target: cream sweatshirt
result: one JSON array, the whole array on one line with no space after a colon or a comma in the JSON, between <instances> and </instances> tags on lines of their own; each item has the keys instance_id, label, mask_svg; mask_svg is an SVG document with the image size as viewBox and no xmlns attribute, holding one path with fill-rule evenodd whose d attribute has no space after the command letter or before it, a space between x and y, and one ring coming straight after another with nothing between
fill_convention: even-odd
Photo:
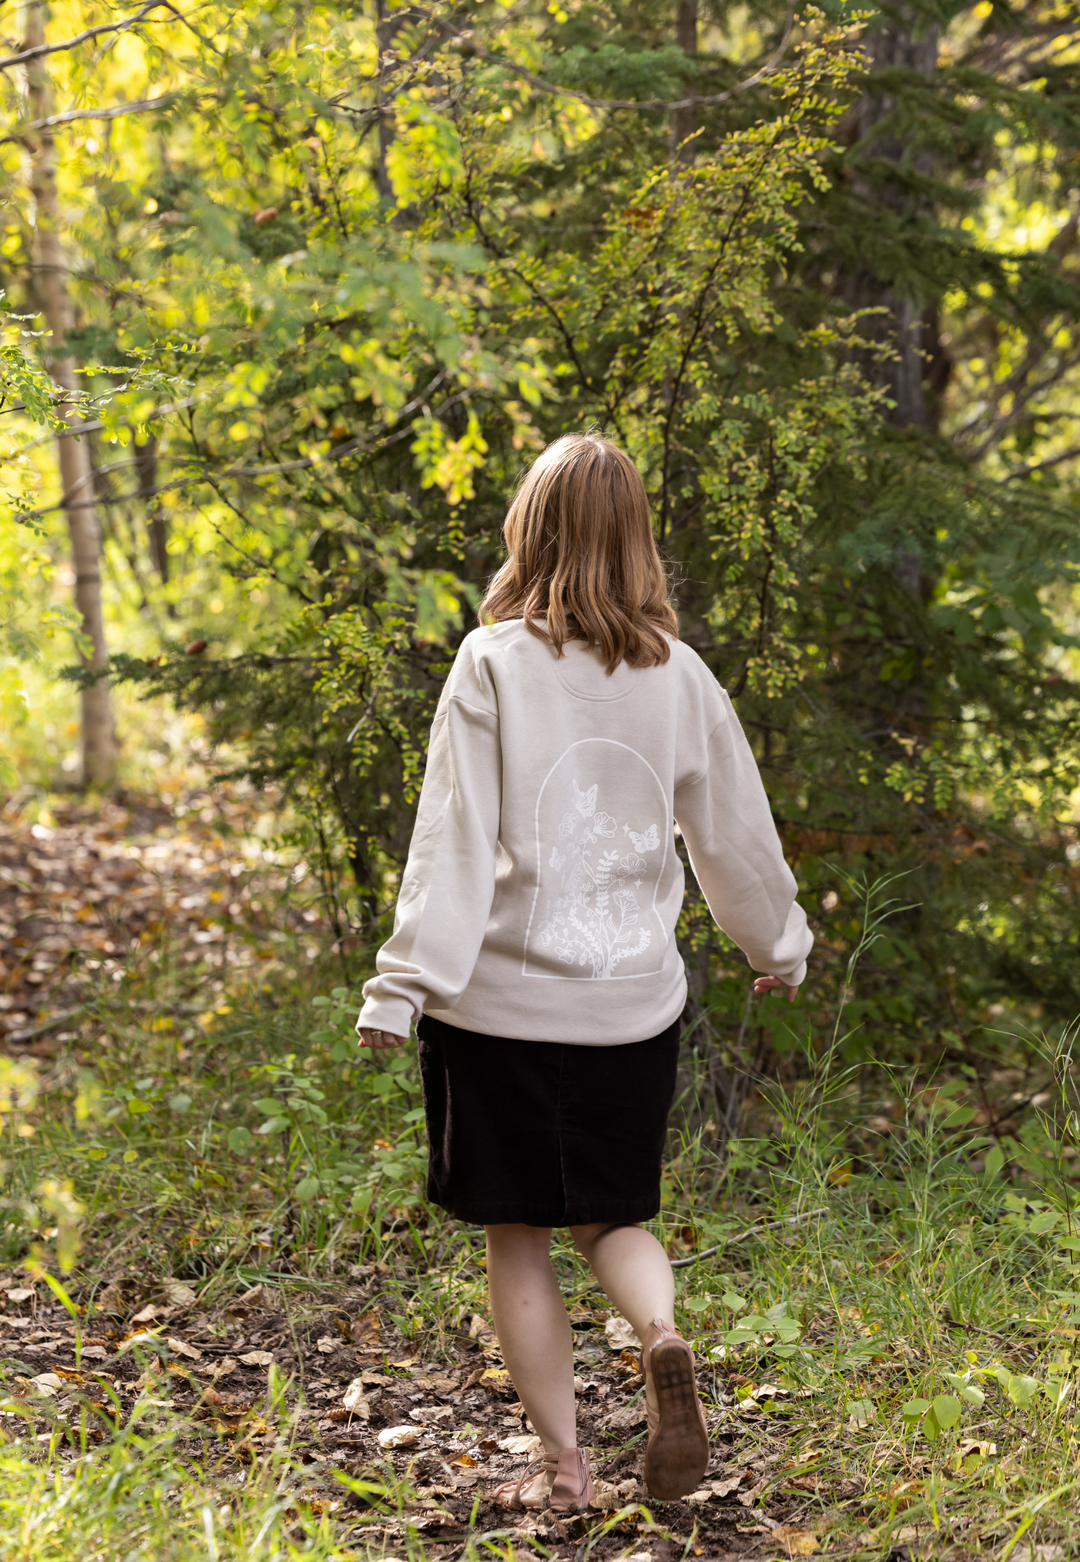
<instances>
[{"instance_id":1,"label":"cream sweatshirt","mask_svg":"<svg viewBox=\"0 0 1080 1562\"><path fill-rule=\"evenodd\" d=\"M675 848L675 820L712 915L757 971L800 983L813 940L785 861L755 760L726 693L694 651L673 639L668 663L644 670L621 665L609 677L597 653L578 641L566 645L561 660L548 642L515 620L469 633L448 676L432 727L427 766L392 936L377 954L377 975L367 982L358 1025L405 1035L422 1012L462 1029L531 1040L602 1046L635 1042L657 1035L680 1016L687 986L674 932L684 895L684 872Z\"/></svg>"}]
</instances>

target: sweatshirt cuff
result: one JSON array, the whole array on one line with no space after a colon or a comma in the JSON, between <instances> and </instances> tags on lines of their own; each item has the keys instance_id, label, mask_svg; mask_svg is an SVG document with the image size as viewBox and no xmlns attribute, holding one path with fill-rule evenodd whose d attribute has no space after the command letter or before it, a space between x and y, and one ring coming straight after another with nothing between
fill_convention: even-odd
<instances>
[{"instance_id":1,"label":"sweatshirt cuff","mask_svg":"<svg viewBox=\"0 0 1080 1562\"><path fill-rule=\"evenodd\" d=\"M390 998L384 999L368 998L364 1002L356 1023L357 1033L363 1027L405 1037L409 1036L415 1015L414 1007L407 1000Z\"/></svg>"},{"instance_id":2,"label":"sweatshirt cuff","mask_svg":"<svg viewBox=\"0 0 1080 1562\"><path fill-rule=\"evenodd\" d=\"M785 982L789 987L800 986L805 980L807 972L807 962L804 960L789 973L772 970L768 973Z\"/></svg>"}]
</instances>

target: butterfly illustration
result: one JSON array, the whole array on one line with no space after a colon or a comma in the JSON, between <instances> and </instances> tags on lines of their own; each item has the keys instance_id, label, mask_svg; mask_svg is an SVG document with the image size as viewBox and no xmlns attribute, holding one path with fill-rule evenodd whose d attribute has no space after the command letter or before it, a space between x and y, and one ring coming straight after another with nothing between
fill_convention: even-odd
<instances>
[{"instance_id":1,"label":"butterfly illustration","mask_svg":"<svg viewBox=\"0 0 1080 1562\"><path fill-rule=\"evenodd\" d=\"M553 847L549 862L549 866L556 871L561 870L566 858L558 854L557 848Z\"/></svg>"},{"instance_id":2,"label":"butterfly illustration","mask_svg":"<svg viewBox=\"0 0 1080 1562\"><path fill-rule=\"evenodd\" d=\"M657 825L652 823L645 834L641 834L632 830L628 825L624 825L624 831L629 837L636 851L640 853L650 852L659 848L659 839Z\"/></svg>"},{"instance_id":3,"label":"butterfly illustration","mask_svg":"<svg viewBox=\"0 0 1080 1562\"><path fill-rule=\"evenodd\" d=\"M598 786L596 782L584 792L580 789L575 779L573 783L574 793L574 805L584 819L591 819L595 812Z\"/></svg>"}]
</instances>

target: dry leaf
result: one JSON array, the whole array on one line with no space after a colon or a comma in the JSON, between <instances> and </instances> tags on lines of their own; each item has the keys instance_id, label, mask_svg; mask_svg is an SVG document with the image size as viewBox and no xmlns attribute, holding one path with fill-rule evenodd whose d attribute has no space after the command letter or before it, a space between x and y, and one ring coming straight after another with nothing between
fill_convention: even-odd
<instances>
[{"instance_id":1,"label":"dry leaf","mask_svg":"<svg viewBox=\"0 0 1080 1562\"><path fill-rule=\"evenodd\" d=\"M174 1278L168 1278L162 1282L161 1288L167 1302L171 1306L179 1308L190 1308L196 1305L198 1300L196 1292L186 1283Z\"/></svg>"},{"instance_id":2,"label":"dry leaf","mask_svg":"<svg viewBox=\"0 0 1080 1562\"><path fill-rule=\"evenodd\" d=\"M86 1346L84 1345L82 1349L82 1358L85 1359L103 1361L108 1359L109 1352L104 1346Z\"/></svg>"},{"instance_id":3,"label":"dry leaf","mask_svg":"<svg viewBox=\"0 0 1080 1562\"><path fill-rule=\"evenodd\" d=\"M215 1380L221 1377L227 1376L236 1370L238 1364L236 1359L230 1356L225 1356L213 1369L213 1375Z\"/></svg>"},{"instance_id":4,"label":"dry leaf","mask_svg":"<svg viewBox=\"0 0 1080 1562\"><path fill-rule=\"evenodd\" d=\"M420 1440L420 1429L414 1426L405 1425L381 1429L377 1435L377 1441L382 1449L393 1449L415 1445Z\"/></svg>"},{"instance_id":5,"label":"dry leaf","mask_svg":"<svg viewBox=\"0 0 1080 1562\"><path fill-rule=\"evenodd\" d=\"M56 1373L46 1372L35 1376L28 1381L41 1392L53 1397L63 1386L63 1380Z\"/></svg>"},{"instance_id":6,"label":"dry leaf","mask_svg":"<svg viewBox=\"0 0 1080 1562\"><path fill-rule=\"evenodd\" d=\"M118 1354L125 1352L136 1344L154 1342L160 1342L160 1336L156 1331L141 1329L123 1339L118 1347Z\"/></svg>"},{"instance_id":7,"label":"dry leaf","mask_svg":"<svg viewBox=\"0 0 1080 1562\"><path fill-rule=\"evenodd\" d=\"M271 1352L263 1350L254 1350L238 1358L239 1363L246 1366L256 1366L261 1367L268 1366L273 1362L274 1358ZM318 1349L323 1350L323 1341L318 1341Z\"/></svg>"},{"instance_id":8,"label":"dry leaf","mask_svg":"<svg viewBox=\"0 0 1080 1562\"><path fill-rule=\"evenodd\" d=\"M641 1343L628 1320L618 1315L611 1315L607 1320L604 1327L605 1338L610 1349L620 1352L629 1348L640 1349Z\"/></svg>"},{"instance_id":9,"label":"dry leaf","mask_svg":"<svg viewBox=\"0 0 1080 1562\"><path fill-rule=\"evenodd\" d=\"M451 1465L456 1468L469 1469L477 1468L478 1461L470 1455L466 1453L459 1456L456 1460L451 1461Z\"/></svg>"},{"instance_id":10,"label":"dry leaf","mask_svg":"<svg viewBox=\"0 0 1080 1562\"><path fill-rule=\"evenodd\" d=\"M600 1426L618 1431L631 1430L645 1423L647 1419L646 1404L643 1397L628 1405L620 1407L602 1420Z\"/></svg>"},{"instance_id":11,"label":"dry leaf","mask_svg":"<svg viewBox=\"0 0 1080 1562\"><path fill-rule=\"evenodd\" d=\"M362 1380L358 1377L349 1384L345 1391L342 1402L343 1408L348 1412L366 1422L370 1417L370 1406L364 1394Z\"/></svg>"},{"instance_id":12,"label":"dry leaf","mask_svg":"<svg viewBox=\"0 0 1080 1562\"><path fill-rule=\"evenodd\" d=\"M811 1555L819 1549L819 1542L812 1532L795 1526L782 1525L773 1532L773 1539L782 1542L789 1557Z\"/></svg>"},{"instance_id":13,"label":"dry leaf","mask_svg":"<svg viewBox=\"0 0 1080 1562\"><path fill-rule=\"evenodd\" d=\"M316 1349L321 1353L328 1354L336 1350L339 1342L329 1335L325 1335L316 1340ZM262 1352L251 1353L261 1355L267 1354ZM246 1359L242 1357L241 1359L242 1363Z\"/></svg>"},{"instance_id":14,"label":"dry leaf","mask_svg":"<svg viewBox=\"0 0 1080 1562\"><path fill-rule=\"evenodd\" d=\"M718 1498L723 1498L738 1490L743 1481L752 1477L752 1471L744 1470L711 1483L711 1492Z\"/></svg>"},{"instance_id":15,"label":"dry leaf","mask_svg":"<svg viewBox=\"0 0 1080 1562\"><path fill-rule=\"evenodd\" d=\"M504 1439L498 1442L499 1449L514 1455L520 1455L528 1453L541 1448L541 1440L538 1436L526 1434L519 1434Z\"/></svg>"},{"instance_id":16,"label":"dry leaf","mask_svg":"<svg viewBox=\"0 0 1080 1562\"><path fill-rule=\"evenodd\" d=\"M510 1373L504 1368L491 1367L482 1371L478 1382L498 1386L505 1386L511 1383Z\"/></svg>"},{"instance_id":17,"label":"dry leaf","mask_svg":"<svg viewBox=\"0 0 1080 1562\"><path fill-rule=\"evenodd\" d=\"M147 1304L137 1313L133 1315L130 1321L136 1324L140 1324L151 1323L163 1315L163 1311L152 1304Z\"/></svg>"},{"instance_id":18,"label":"dry leaf","mask_svg":"<svg viewBox=\"0 0 1080 1562\"><path fill-rule=\"evenodd\" d=\"M9 1303L18 1304L32 1300L36 1295L36 1291L32 1288L18 1287L10 1289L6 1292L6 1298Z\"/></svg>"},{"instance_id":19,"label":"dry leaf","mask_svg":"<svg viewBox=\"0 0 1080 1562\"><path fill-rule=\"evenodd\" d=\"M202 1359L202 1351L177 1338L169 1337L166 1342L169 1349L176 1354L191 1360L197 1361Z\"/></svg>"},{"instance_id":20,"label":"dry leaf","mask_svg":"<svg viewBox=\"0 0 1080 1562\"><path fill-rule=\"evenodd\" d=\"M355 1319L352 1324L349 1332L353 1344L359 1347L369 1347L378 1345L381 1331L381 1321L378 1312L373 1309Z\"/></svg>"}]
</instances>

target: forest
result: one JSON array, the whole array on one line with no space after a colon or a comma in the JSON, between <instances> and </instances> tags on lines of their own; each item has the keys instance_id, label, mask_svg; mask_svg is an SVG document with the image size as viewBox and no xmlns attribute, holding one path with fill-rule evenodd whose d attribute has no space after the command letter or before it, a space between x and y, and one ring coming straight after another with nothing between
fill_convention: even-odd
<instances>
[{"instance_id":1,"label":"forest","mask_svg":"<svg viewBox=\"0 0 1080 1562\"><path fill-rule=\"evenodd\" d=\"M16 1559L427 1559L930 1558L1064 1562L1080 1545L1080 754L1080 9L1070 0L789 0L147 0L11 0L0 12L0 1183L0 1555ZM656 1233L679 1268L679 1323L696 1348L714 1458L687 1501L652 1503L639 1479L645 1419L635 1342L566 1241L554 1251L574 1330L579 1407L601 1475L596 1508L573 1521L494 1508L489 1489L536 1445L489 1319L481 1236L426 1200L424 1117L414 1054L362 1056L353 1033L360 990L391 927L439 691L503 553L506 506L533 456L568 431L600 431L632 455L645 480L681 633L728 691L754 750L817 943L796 1005L754 994L746 960L715 926L690 874L678 932L690 986Z\"/></svg>"}]
</instances>

